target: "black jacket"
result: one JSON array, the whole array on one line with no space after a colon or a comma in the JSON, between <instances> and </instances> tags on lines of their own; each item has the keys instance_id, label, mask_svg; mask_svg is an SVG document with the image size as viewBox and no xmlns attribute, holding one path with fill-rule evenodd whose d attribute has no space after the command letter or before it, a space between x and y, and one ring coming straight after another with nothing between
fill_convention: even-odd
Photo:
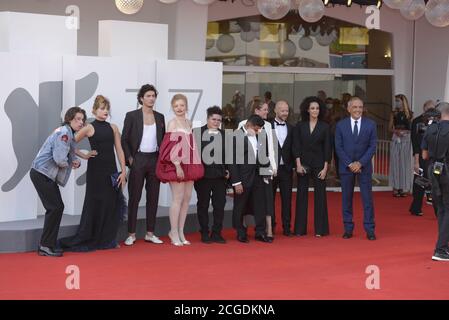
<instances>
[{"instance_id":1,"label":"black jacket","mask_svg":"<svg viewBox=\"0 0 449 320\"><path fill-rule=\"evenodd\" d=\"M417 154L421 154L421 145L424 134L423 132L419 132L419 124L423 124L424 118L423 120L423 115L420 115L413 120L411 126L411 139L412 143L413 155Z\"/></svg>"},{"instance_id":2,"label":"black jacket","mask_svg":"<svg viewBox=\"0 0 449 320\"><path fill-rule=\"evenodd\" d=\"M207 125L194 129L195 135L197 139L197 143L201 157L202 162L205 170L204 174L204 178L224 178L226 174L225 155L225 137L223 129L218 131L220 132L216 135L208 133ZM218 163L218 158L215 157L215 150L218 150L219 147L221 150L221 155ZM219 139L215 138L219 135L221 138ZM209 146L204 153L203 152L207 146Z\"/></svg>"},{"instance_id":3,"label":"black jacket","mask_svg":"<svg viewBox=\"0 0 449 320\"><path fill-rule=\"evenodd\" d=\"M301 164L311 167L318 168L322 168L324 165L324 161L330 163L332 155L331 138L329 125L323 121L318 121L312 133L310 133L309 121L301 121L295 126L293 137L294 151L293 151L295 159L300 157Z\"/></svg>"},{"instance_id":4,"label":"black jacket","mask_svg":"<svg viewBox=\"0 0 449 320\"><path fill-rule=\"evenodd\" d=\"M267 169L270 167L268 155L268 141L266 137L265 141L260 141L262 136L258 137L258 147L259 145L258 157L256 158L250 142L243 129L243 128L235 130L233 145L233 157L234 155L233 163L229 165L230 177L230 183L233 184L241 182L244 188L248 188L252 186L256 175L262 175L265 173L260 169ZM264 161L260 161L261 156L263 155ZM243 142L243 146L242 144L237 141ZM265 150L264 154L261 153Z\"/></svg>"},{"instance_id":5,"label":"black jacket","mask_svg":"<svg viewBox=\"0 0 449 320\"><path fill-rule=\"evenodd\" d=\"M277 142L278 146L274 150L277 151L276 158L277 164L279 168L281 157L282 156L284 165L289 168L293 168L295 164L293 152L293 135L294 127L286 122L287 131L287 135L282 148L280 145L276 136L276 132L274 120L271 122L273 131L273 135L275 138L275 143Z\"/></svg>"},{"instance_id":6,"label":"black jacket","mask_svg":"<svg viewBox=\"0 0 449 320\"><path fill-rule=\"evenodd\" d=\"M121 141L123 150L125 155L126 163L129 167L129 158L132 157L134 158L140 146L142 139L144 122L142 108L136 110L128 112L125 117ZM165 134L165 120L163 114L153 110L156 125L157 141L158 149L162 142L163 138Z\"/></svg>"}]
</instances>

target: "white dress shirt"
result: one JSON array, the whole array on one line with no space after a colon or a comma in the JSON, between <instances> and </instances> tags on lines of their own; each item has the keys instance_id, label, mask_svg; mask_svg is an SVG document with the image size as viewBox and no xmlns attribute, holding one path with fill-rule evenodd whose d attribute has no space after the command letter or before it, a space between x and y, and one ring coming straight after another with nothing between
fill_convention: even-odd
<instances>
[{"instance_id":1,"label":"white dress shirt","mask_svg":"<svg viewBox=\"0 0 449 320\"><path fill-rule=\"evenodd\" d=\"M356 120L351 117L351 130L353 134L354 132L355 121L357 121L358 131L359 135L360 133L361 127L361 123L362 117L360 117L360 118Z\"/></svg>"},{"instance_id":2,"label":"white dress shirt","mask_svg":"<svg viewBox=\"0 0 449 320\"><path fill-rule=\"evenodd\" d=\"M276 118L274 122L276 135L277 141L278 141L281 148L282 148L287 136L288 132L287 126L285 122L280 120ZM284 162L281 154L280 165L282 165L285 163ZM278 123L282 124L284 125L279 125Z\"/></svg>"},{"instance_id":3,"label":"white dress shirt","mask_svg":"<svg viewBox=\"0 0 449 320\"><path fill-rule=\"evenodd\" d=\"M275 158L274 141L272 129L272 126L270 122L264 121L264 127L263 127L267 134L268 140L268 154L270 165L273 171L277 171L277 163ZM247 121L247 120L244 120L239 123L238 128L239 130L242 126L243 128Z\"/></svg>"},{"instance_id":4,"label":"white dress shirt","mask_svg":"<svg viewBox=\"0 0 449 320\"><path fill-rule=\"evenodd\" d=\"M243 132L244 130L246 137L247 135L248 140L250 143L254 153L255 159L257 159L258 143L256 136L252 136L248 135L248 133L245 127L243 126L242 125ZM232 184L232 186L236 186L241 184L242 183L240 180L239 182Z\"/></svg>"}]
</instances>

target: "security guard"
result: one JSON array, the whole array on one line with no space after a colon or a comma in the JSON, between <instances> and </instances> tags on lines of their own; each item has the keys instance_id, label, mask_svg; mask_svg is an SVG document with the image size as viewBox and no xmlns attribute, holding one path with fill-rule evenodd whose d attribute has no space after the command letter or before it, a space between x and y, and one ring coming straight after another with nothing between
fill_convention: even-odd
<instances>
[{"instance_id":1,"label":"security guard","mask_svg":"<svg viewBox=\"0 0 449 320\"><path fill-rule=\"evenodd\" d=\"M437 123L432 124L426 131L422 144L422 156L425 160L429 159L429 177L432 182L432 190L433 200L437 208L438 228L439 232L435 250L431 260L442 261L449 261L449 249L448 245L449 239L449 103L443 102L436 107L441 113L441 120Z\"/></svg>"}]
</instances>

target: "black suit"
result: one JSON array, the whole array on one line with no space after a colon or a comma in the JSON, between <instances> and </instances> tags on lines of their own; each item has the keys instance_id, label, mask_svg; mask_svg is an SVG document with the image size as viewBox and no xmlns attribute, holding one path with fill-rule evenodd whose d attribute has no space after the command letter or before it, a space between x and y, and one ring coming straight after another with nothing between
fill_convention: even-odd
<instances>
[{"instance_id":1,"label":"black suit","mask_svg":"<svg viewBox=\"0 0 449 320\"><path fill-rule=\"evenodd\" d=\"M318 173L323 169L325 161L330 163L332 154L330 129L328 124L319 120L311 134L310 129L309 121L300 121L295 128L293 140L295 159L300 157L301 165L308 167L309 171L303 176L298 174L298 182L294 233L301 235L307 234L307 219L309 178L311 177L314 181L314 214L315 234L324 235L329 234L328 215L326 191L326 181L318 178Z\"/></svg>"},{"instance_id":2,"label":"black suit","mask_svg":"<svg viewBox=\"0 0 449 320\"><path fill-rule=\"evenodd\" d=\"M264 196L265 192L264 171L269 165L267 140L263 141L259 138L258 143L257 157L256 157L252 146L243 128L236 130L234 135L233 152L234 156L233 163L229 167L230 175L230 179L233 186L237 183L241 183L243 187L243 193L239 195L235 193L234 196L233 221L233 227L236 229L238 237L246 237L246 229L243 225L242 221L242 217L249 199L253 199L254 216L256 225L256 236L266 236L266 214L265 201L260 201ZM262 153L265 149L265 154Z\"/></svg>"},{"instance_id":3,"label":"black suit","mask_svg":"<svg viewBox=\"0 0 449 320\"><path fill-rule=\"evenodd\" d=\"M222 231L224 215L224 209L226 201L226 183L225 149L224 130L219 130L217 134L210 134L206 125L195 129L195 137L197 137L196 131L200 129L200 141L197 141L197 145L201 147L201 157L205 173L202 179L195 181L194 186L197 193L197 214L200 227L200 231L202 235L209 235L209 203L212 198L214 222L213 220L212 233L219 235ZM214 152L221 148L221 156ZM212 152L205 151L203 155L205 148L210 148Z\"/></svg>"},{"instance_id":4,"label":"black suit","mask_svg":"<svg viewBox=\"0 0 449 320\"><path fill-rule=\"evenodd\" d=\"M272 121L273 135L278 145L275 149L277 152L276 159L278 166L277 175L273 180L273 195L274 197L273 204L275 204L276 191L279 185L281 197L281 203L282 207L281 212L282 220L282 224L284 232L289 232L291 225L291 211L292 189L293 181L292 170L294 166L294 162L292 150L293 144L293 126L287 123L283 124L287 130L287 135L282 146L280 144L276 132L276 126L283 127ZM274 216L273 221L273 229L276 224ZM274 207L272 212L275 212Z\"/></svg>"},{"instance_id":5,"label":"black suit","mask_svg":"<svg viewBox=\"0 0 449 320\"><path fill-rule=\"evenodd\" d=\"M141 196L144 182L146 190L146 223L148 232L154 232L158 203L160 182L156 175L156 165L158 157L158 151L151 153L144 153L139 151L140 145L142 140L144 124L143 113L142 109L138 109L127 113L125 118L122 137L122 145L125 155L126 163L130 168L128 189L129 193L128 210L128 229L129 233L136 233L137 212ZM159 150L165 131L165 121L164 116L160 113L153 111L156 125L156 131L157 149ZM129 163L132 157L132 165Z\"/></svg>"}]
</instances>

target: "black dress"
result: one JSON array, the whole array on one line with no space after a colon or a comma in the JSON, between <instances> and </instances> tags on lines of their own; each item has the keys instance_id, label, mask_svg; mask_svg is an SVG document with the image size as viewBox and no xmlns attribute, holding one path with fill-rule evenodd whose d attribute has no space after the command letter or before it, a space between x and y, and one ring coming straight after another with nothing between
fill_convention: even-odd
<instances>
[{"instance_id":1,"label":"black dress","mask_svg":"<svg viewBox=\"0 0 449 320\"><path fill-rule=\"evenodd\" d=\"M108 122L95 120L91 123L95 130L94 135L89 138L91 149L97 151L98 155L88 160L86 187L86 191L80 224L77 232L75 236L60 239L59 243L60 247L67 251L90 251L98 249L102 249L117 248L117 243L116 238L119 225L119 193L113 188L111 180L111 174L117 172L114 150L114 135L112 127Z\"/></svg>"}]
</instances>

